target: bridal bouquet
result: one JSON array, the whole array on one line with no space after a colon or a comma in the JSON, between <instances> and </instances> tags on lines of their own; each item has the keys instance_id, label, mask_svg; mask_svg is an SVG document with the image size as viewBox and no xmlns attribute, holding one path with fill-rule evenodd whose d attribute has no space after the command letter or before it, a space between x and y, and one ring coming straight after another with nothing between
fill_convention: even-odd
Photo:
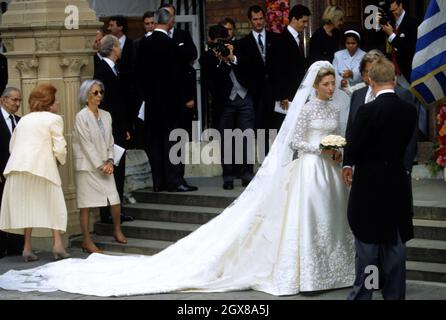
<instances>
[{"instance_id":1,"label":"bridal bouquet","mask_svg":"<svg viewBox=\"0 0 446 320\"><path fill-rule=\"evenodd\" d=\"M329 135L322 139L322 140L320 144L320 149L323 150L334 150L342 148L346 145L346 140L344 137L336 135Z\"/></svg>"}]
</instances>

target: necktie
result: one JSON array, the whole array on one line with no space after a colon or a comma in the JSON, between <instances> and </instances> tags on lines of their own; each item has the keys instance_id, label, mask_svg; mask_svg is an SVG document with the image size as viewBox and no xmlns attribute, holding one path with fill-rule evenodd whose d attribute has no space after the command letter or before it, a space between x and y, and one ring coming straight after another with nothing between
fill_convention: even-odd
<instances>
[{"instance_id":1,"label":"necktie","mask_svg":"<svg viewBox=\"0 0 446 320\"><path fill-rule=\"evenodd\" d=\"M300 32L298 35L299 43L299 50L302 56L304 56L304 45L303 36Z\"/></svg>"},{"instance_id":2,"label":"necktie","mask_svg":"<svg viewBox=\"0 0 446 320\"><path fill-rule=\"evenodd\" d=\"M258 37L258 42L262 55L264 54L264 45L262 39L262 34L259 34Z\"/></svg>"},{"instance_id":3,"label":"necktie","mask_svg":"<svg viewBox=\"0 0 446 320\"><path fill-rule=\"evenodd\" d=\"M11 121L12 125L12 132L13 132L16 126L15 124L14 117L11 113L9 116L9 117Z\"/></svg>"},{"instance_id":4,"label":"necktie","mask_svg":"<svg viewBox=\"0 0 446 320\"><path fill-rule=\"evenodd\" d=\"M117 77L119 77L119 71L116 64L115 64L113 68L114 71Z\"/></svg>"}]
</instances>

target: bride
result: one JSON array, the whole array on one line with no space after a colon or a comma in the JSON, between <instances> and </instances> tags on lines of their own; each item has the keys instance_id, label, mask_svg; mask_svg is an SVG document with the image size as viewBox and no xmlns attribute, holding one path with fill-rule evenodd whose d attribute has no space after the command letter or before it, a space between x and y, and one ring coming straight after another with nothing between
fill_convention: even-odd
<instances>
[{"instance_id":1,"label":"bride","mask_svg":"<svg viewBox=\"0 0 446 320\"><path fill-rule=\"evenodd\" d=\"M348 226L346 214L348 192L340 177L339 155L335 152L328 155L319 151L319 142L327 135L339 132L339 108L347 103L339 90L335 90L335 74L330 63L320 61L311 66L295 97L280 131L269 153L254 179L242 194L218 216L186 237L154 256L110 256L92 253L87 259L69 259L22 271L9 271L0 277L0 287L10 290L50 292L60 290L72 293L101 296L116 296L176 292L217 292L253 289L276 295L293 295L303 291L317 291L351 286L354 279L354 251L353 238ZM296 149L300 157L293 161L293 154ZM120 274L123 269L127 271L125 278Z\"/></svg>"}]
</instances>

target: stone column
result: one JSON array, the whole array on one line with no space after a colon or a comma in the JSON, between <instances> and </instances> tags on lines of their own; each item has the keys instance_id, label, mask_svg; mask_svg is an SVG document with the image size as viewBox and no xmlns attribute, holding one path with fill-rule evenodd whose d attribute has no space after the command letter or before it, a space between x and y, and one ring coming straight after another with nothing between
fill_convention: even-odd
<instances>
[{"instance_id":1,"label":"stone column","mask_svg":"<svg viewBox=\"0 0 446 320\"><path fill-rule=\"evenodd\" d=\"M60 170L68 212L68 224L65 239L73 235L80 234L78 212L75 200L75 189L72 159L71 135L75 116L79 109L78 94L81 81L93 77L93 55L92 44L97 30L102 24L97 20L95 12L90 9L86 0L13 0L10 4L8 10L3 16L0 30L7 52L9 79L8 86L14 86L20 88L23 94L23 103L19 112L23 115L29 112L28 99L30 92L37 84L45 82L53 84L58 90L57 97L61 105L60 114L64 117L65 135L68 146L68 152L67 163ZM34 241L36 246L47 250L51 245L50 239Z\"/></svg>"}]
</instances>

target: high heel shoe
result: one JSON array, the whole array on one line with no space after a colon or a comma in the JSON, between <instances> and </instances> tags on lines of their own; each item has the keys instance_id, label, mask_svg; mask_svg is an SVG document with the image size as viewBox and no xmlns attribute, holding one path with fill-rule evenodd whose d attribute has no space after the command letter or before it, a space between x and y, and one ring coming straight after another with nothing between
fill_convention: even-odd
<instances>
[{"instance_id":1,"label":"high heel shoe","mask_svg":"<svg viewBox=\"0 0 446 320\"><path fill-rule=\"evenodd\" d=\"M53 251L54 260L57 260L69 258L71 257L71 255L65 251Z\"/></svg>"},{"instance_id":2,"label":"high heel shoe","mask_svg":"<svg viewBox=\"0 0 446 320\"><path fill-rule=\"evenodd\" d=\"M23 251L22 254L23 257L25 262L29 262L36 261L39 259L37 255L36 255L32 252L27 252Z\"/></svg>"},{"instance_id":3,"label":"high heel shoe","mask_svg":"<svg viewBox=\"0 0 446 320\"><path fill-rule=\"evenodd\" d=\"M115 234L114 237L115 241L121 244L127 244L128 242L128 241L123 235L123 238L118 238Z\"/></svg>"},{"instance_id":4,"label":"high heel shoe","mask_svg":"<svg viewBox=\"0 0 446 320\"><path fill-rule=\"evenodd\" d=\"M95 246L96 245L90 246L86 245L83 243L82 242L81 247L83 252L92 253L98 253L102 254L104 252Z\"/></svg>"}]
</instances>

